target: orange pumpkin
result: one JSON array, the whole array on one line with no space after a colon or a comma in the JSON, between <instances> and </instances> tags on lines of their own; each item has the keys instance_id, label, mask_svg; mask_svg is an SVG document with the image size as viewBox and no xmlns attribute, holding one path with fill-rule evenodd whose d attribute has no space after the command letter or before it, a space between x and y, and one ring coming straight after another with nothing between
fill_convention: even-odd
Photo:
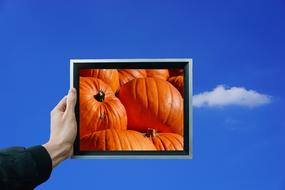
<instances>
[{"instance_id":1,"label":"orange pumpkin","mask_svg":"<svg viewBox=\"0 0 285 190\"><path fill-rule=\"evenodd\" d=\"M146 72L144 69L118 69L119 74L119 78L120 86L121 86L130 81L136 78L143 78L147 77Z\"/></svg>"},{"instance_id":2,"label":"orange pumpkin","mask_svg":"<svg viewBox=\"0 0 285 190\"><path fill-rule=\"evenodd\" d=\"M124 107L120 101L114 94L110 87L100 79L89 77L80 77L80 94L79 98L80 110L80 136L83 136L92 132L108 128L125 129L127 128L127 118L126 111Z\"/></svg>"},{"instance_id":3,"label":"orange pumpkin","mask_svg":"<svg viewBox=\"0 0 285 190\"><path fill-rule=\"evenodd\" d=\"M184 69L169 69L169 76L172 77L173 76L184 75Z\"/></svg>"},{"instance_id":4,"label":"orange pumpkin","mask_svg":"<svg viewBox=\"0 0 285 190\"><path fill-rule=\"evenodd\" d=\"M128 129L135 130L142 132L146 132L148 128L153 128L153 126L160 132L171 132L181 134L183 134L183 99L180 94L178 90L172 85L168 82L160 79L154 78L139 78L131 81L122 86L118 95L121 101L125 107L127 112L128 122Z\"/></svg>"},{"instance_id":5,"label":"orange pumpkin","mask_svg":"<svg viewBox=\"0 0 285 190\"><path fill-rule=\"evenodd\" d=\"M134 151L132 150L139 151L152 151L156 150L156 149L151 141L146 137L142 134L136 131L129 130L107 129L106 130L98 131L85 136L80 139L80 149L83 150L109 151Z\"/></svg>"},{"instance_id":6,"label":"orange pumpkin","mask_svg":"<svg viewBox=\"0 0 285 190\"><path fill-rule=\"evenodd\" d=\"M153 143L157 150L165 151L163 150L170 151L179 150L183 150L184 148L183 149L184 140L182 136L174 133L157 133L157 130L153 129L148 129L146 134L145 136L149 138Z\"/></svg>"},{"instance_id":7,"label":"orange pumpkin","mask_svg":"<svg viewBox=\"0 0 285 190\"><path fill-rule=\"evenodd\" d=\"M80 76L83 77L91 77L98 78L102 80L110 86L114 93L115 92L118 90L119 86L119 74L117 70L118 69L81 69L80 72Z\"/></svg>"},{"instance_id":8,"label":"orange pumpkin","mask_svg":"<svg viewBox=\"0 0 285 190\"><path fill-rule=\"evenodd\" d=\"M167 80L169 76L169 72L168 69L146 69L147 77L149 77L158 78L163 80Z\"/></svg>"},{"instance_id":9,"label":"orange pumpkin","mask_svg":"<svg viewBox=\"0 0 285 190\"><path fill-rule=\"evenodd\" d=\"M181 76L178 76L170 77L168 80L171 84L177 88L184 99L184 77L180 75Z\"/></svg>"}]
</instances>

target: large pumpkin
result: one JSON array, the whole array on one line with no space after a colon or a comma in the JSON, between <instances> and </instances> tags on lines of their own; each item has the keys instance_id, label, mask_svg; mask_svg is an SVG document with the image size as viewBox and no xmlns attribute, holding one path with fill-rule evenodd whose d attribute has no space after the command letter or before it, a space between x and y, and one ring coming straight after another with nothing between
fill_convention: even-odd
<instances>
[{"instance_id":1,"label":"large pumpkin","mask_svg":"<svg viewBox=\"0 0 285 190\"><path fill-rule=\"evenodd\" d=\"M148 129L146 134L145 136L149 138L153 143L157 150L165 151L163 150L170 151L179 150L183 150L184 142L184 138L180 135L173 133L157 133L157 130L153 129Z\"/></svg>"},{"instance_id":2,"label":"large pumpkin","mask_svg":"<svg viewBox=\"0 0 285 190\"><path fill-rule=\"evenodd\" d=\"M98 78L102 80L110 86L114 93L115 92L118 90L119 86L119 75L117 69L81 69L80 72L80 76L83 77L91 77Z\"/></svg>"},{"instance_id":3,"label":"large pumpkin","mask_svg":"<svg viewBox=\"0 0 285 190\"><path fill-rule=\"evenodd\" d=\"M147 77L147 75L145 69L118 69L119 74L119 78L120 86L121 86L130 81L136 78L143 78Z\"/></svg>"},{"instance_id":4,"label":"large pumpkin","mask_svg":"<svg viewBox=\"0 0 285 190\"><path fill-rule=\"evenodd\" d=\"M148 151L152 151L156 150L156 149L151 141L146 137L142 134L136 131L129 130L107 129L106 130L98 131L85 136L80 139L80 149L82 150L86 150L109 151L142 151L140 150Z\"/></svg>"},{"instance_id":5,"label":"large pumpkin","mask_svg":"<svg viewBox=\"0 0 285 190\"><path fill-rule=\"evenodd\" d=\"M122 86L119 93L119 98L126 108L128 120L128 129L135 130L142 132L146 132L148 128L153 128L153 126L160 132L171 132L181 134L183 134L183 99L178 90L172 85L168 82L160 79L154 78L139 78L131 81Z\"/></svg>"},{"instance_id":6,"label":"large pumpkin","mask_svg":"<svg viewBox=\"0 0 285 190\"><path fill-rule=\"evenodd\" d=\"M147 77L149 77L158 78L163 80L167 80L169 76L169 72L168 69L146 69Z\"/></svg>"},{"instance_id":7,"label":"large pumpkin","mask_svg":"<svg viewBox=\"0 0 285 190\"><path fill-rule=\"evenodd\" d=\"M124 107L120 101L114 94L110 87L100 79L89 77L80 77L80 94L79 98L80 106L80 136L83 136L89 133L108 128L126 129L127 125L127 118L126 111Z\"/></svg>"},{"instance_id":8,"label":"large pumpkin","mask_svg":"<svg viewBox=\"0 0 285 190\"><path fill-rule=\"evenodd\" d=\"M170 77L168 80L171 84L177 88L182 96L183 98L184 96L184 77L181 75L179 76Z\"/></svg>"}]
</instances>

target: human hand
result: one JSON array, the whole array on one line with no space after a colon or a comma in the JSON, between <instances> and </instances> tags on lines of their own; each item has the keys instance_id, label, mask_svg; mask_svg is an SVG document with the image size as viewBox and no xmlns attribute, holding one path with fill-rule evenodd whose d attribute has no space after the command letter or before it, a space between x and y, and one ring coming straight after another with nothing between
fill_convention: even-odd
<instances>
[{"instance_id":1,"label":"human hand","mask_svg":"<svg viewBox=\"0 0 285 190\"><path fill-rule=\"evenodd\" d=\"M53 168L59 164L59 163L67 158L72 155L73 151L73 144L75 140L77 131L77 124L74 110L77 98L76 94L76 90L73 88L69 90L68 95L63 98L58 104L51 112L51 121L50 138L47 143L43 145L49 153L52 160L52 164Z\"/></svg>"}]
</instances>

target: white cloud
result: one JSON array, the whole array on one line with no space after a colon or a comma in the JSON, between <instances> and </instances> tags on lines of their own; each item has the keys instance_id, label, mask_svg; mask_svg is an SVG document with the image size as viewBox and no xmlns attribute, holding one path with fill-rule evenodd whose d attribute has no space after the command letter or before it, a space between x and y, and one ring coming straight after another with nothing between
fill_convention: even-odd
<instances>
[{"instance_id":1,"label":"white cloud","mask_svg":"<svg viewBox=\"0 0 285 190\"><path fill-rule=\"evenodd\" d=\"M193 106L198 107L202 107L206 106L211 107L221 107L225 106L234 105L239 106L254 107L270 103L272 98L268 95L259 93L253 90L248 90L242 87L236 87L226 88L222 85L218 85L216 88L211 91L207 91L193 96Z\"/></svg>"}]
</instances>

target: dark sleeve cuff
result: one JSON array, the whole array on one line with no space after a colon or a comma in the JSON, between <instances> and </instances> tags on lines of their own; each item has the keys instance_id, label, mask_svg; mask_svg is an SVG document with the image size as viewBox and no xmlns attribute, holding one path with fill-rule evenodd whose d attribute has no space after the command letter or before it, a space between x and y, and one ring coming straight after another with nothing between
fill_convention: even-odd
<instances>
[{"instance_id":1,"label":"dark sleeve cuff","mask_svg":"<svg viewBox=\"0 0 285 190\"><path fill-rule=\"evenodd\" d=\"M35 162L36 162L38 174L39 174L37 181L37 185L38 185L46 181L50 176L52 169L52 161L50 156L48 152L43 146L39 145L38 146L34 146L27 149L31 154Z\"/></svg>"}]
</instances>

